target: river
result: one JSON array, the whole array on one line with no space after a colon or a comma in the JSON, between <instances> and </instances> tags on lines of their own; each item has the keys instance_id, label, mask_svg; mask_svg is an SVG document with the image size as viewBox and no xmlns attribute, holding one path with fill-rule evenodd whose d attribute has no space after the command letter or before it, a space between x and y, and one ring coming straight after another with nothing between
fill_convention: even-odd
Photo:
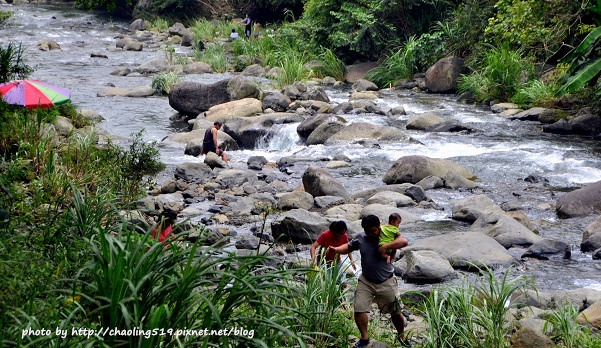
<instances>
[{"instance_id":1,"label":"river","mask_svg":"<svg viewBox=\"0 0 601 348\"><path fill-rule=\"evenodd\" d=\"M475 129L471 134L406 132L422 144L382 143L380 147L367 148L358 144L339 146L304 146L296 133L296 124L278 127L255 149L229 152L233 165L243 168L250 155L262 155L272 161L293 154L304 157L330 157L336 154L344 154L352 160L352 167L331 171L350 192L382 185L382 177L396 159L402 156L416 154L451 160L466 167L478 176L479 189L499 204L506 202L519 205L545 238L560 240L572 245L572 259L556 261L526 261L511 272L531 276L539 290L561 290L583 288L601 289L601 261L592 260L590 253L580 253L579 247L584 229L594 218L558 219L553 209L544 209L544 203L554 204L557 197L568 189L601 180L601 144L591 139L544 134L539 123L507 120L481 107L458 103L455 96L414 93L407 91L385 90L376 102L384 110L399 105L406 109L407 116L382 116L373 114L343 115L349 122L366 122L404 129L407 119L415 114L428 111L447 119L457 120ZM32 77L63 87L72 92L72 102L76 107L93 109L105 118L99 125L116 139L126 139L133 133L145 128L144 140L159 141L171 133L184 131L181 125L174 124L168 119L176 112L169 105L166 97L130 98L121 97L101 98L96 95L99 89L109 86L128 88L151 85L152 76L113 76L109 73L119 66L135 67L151 59L165 55L161 48L145 48L141 53L114 50L117 35L126 35L128 23L103 15L71 9L70 4L59 3L39 5L0 5L0 10L15 12L13 16L1 30L0 41L4 46L8 41L23 42L28 64L35 67ZM427 192L443 210L408 209L421 217L422 221L404 228L401 232L411 241L430 235L468 229L469 225L451 220L449 207L452 201L469 196L471 192L440 189ZM201 160L183 154L183 148L165 144L160 147L162 160L168 167L156 180L160 183L172 177L175 165ZM185 81L212 83L231 76L227 74L185 75ZM347 101L350 95L349 87L327 88L331 100L337 102ZM51 39L60 44L61 50L40 51L35 44L45 39ZM530 184L522 180L530 174L537 174L549 180L548 186ZM287 178L292 187L299 185L301 173L294 173ZM107 55L109 59L90 57L93 51ZM177 48L178 53L191 52L185 48Z\"/></svg>"}]
</instances>

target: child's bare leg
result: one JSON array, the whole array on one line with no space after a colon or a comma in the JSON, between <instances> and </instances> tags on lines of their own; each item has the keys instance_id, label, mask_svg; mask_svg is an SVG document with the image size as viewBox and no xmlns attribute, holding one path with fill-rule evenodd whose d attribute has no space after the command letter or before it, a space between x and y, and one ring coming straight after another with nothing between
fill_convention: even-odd
<instances>
[{"instance_id":1,"label":"child's bare leg","mask_svg":"<svg viewBox=\"0 0 601 348\"><path fill-rule=\"evenodd\" d=\"M391 260L391 256L387 254L386 257L386 264L390 264Z\"/></svg>"}]
</instances>

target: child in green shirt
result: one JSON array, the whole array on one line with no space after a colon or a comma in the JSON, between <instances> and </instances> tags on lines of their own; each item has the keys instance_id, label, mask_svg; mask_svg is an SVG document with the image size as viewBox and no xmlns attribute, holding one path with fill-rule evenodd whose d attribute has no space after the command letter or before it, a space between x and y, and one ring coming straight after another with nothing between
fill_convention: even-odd
<instances>
[{"instance_id":1,"label":"child in green shirt","mask_svg":"<svg viewBox=\"0 0 601 348\"><path fill-rule=\"evenodd\" d=\"M387 225L382 225L379 240L379 247L387 243L391 242L400 235L399 229L398 227L402 221L402 217L397 213L392 213L389 217L389 221ZM382 254L382 257L387 258L387 265L393 260L396 254L396 248L391 250L386 250L386 252Z\"/></svg>"}]
</instances>

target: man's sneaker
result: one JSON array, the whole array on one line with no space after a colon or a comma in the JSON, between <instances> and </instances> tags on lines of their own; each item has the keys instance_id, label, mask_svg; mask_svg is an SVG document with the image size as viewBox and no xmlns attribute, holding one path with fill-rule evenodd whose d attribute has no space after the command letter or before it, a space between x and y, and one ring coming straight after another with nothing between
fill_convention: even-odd
<instances>
[{"instance_id":1,"label":"man's sneaker","mask_svg":"<svg viewBox=\"0 0 601 348\"><path fill-rule=\"evenodd\" d=\"M402 347L411 347L411 344L409 339L404 339L403 340L402 335L399 334L397 337L397 341L399 342L401 348Z\"/></svg>"},{"instance_id":2,"label":"man's sneaker","mask_svg":"<svg viewBox=\"0 0 601 348\"><path fill-rule=\"evenodd\" d=\"M356 342L353 346L353 348L363 348L368 346L370 342L370 340L369 339L365 340L361 339L360 340Z\"/></svg>"}]
</instances>

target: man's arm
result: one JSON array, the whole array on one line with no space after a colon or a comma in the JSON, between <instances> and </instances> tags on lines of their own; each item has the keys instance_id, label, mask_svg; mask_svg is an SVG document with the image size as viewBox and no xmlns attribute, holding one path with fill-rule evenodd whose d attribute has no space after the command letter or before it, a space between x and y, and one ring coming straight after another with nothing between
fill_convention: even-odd
<instances>
[{"instance_id":1,"label":"man's arm","mask_svg":"<svg viewBox=\"0 0 601 348\"><path fill-rule=\"evenodd\" d=\"M382 253L386 251L386 250L395 249L399 249L404 247L408 245L408 240L401 236L390 242L383 245L378 248L378 252Z\"/></svg>"},{"instance_id":2,"label":"man's arm","mask_svg":"<svg viewBox=\"0 0 601 348\"><path fill-rule=\"evenodd\" d=\"M217 136L218 130L215 128L214 127L211 131L213 134L213 140L215 147L216 151L218 149L218 145Z\"/></svg>"},{"instance_id":3,"label":"man's arm","mask_svg":"<svg viewBox=\"0 0 601 348\"><path fill-rule=\"evenodd\" d=\"M347 243L337 247L331 247L333 246L328 247L328 251L332 251L338 254L344 255L348 254L352 252L352 250L350 250L348 243Z\"/></svg>"}]
</instances>

